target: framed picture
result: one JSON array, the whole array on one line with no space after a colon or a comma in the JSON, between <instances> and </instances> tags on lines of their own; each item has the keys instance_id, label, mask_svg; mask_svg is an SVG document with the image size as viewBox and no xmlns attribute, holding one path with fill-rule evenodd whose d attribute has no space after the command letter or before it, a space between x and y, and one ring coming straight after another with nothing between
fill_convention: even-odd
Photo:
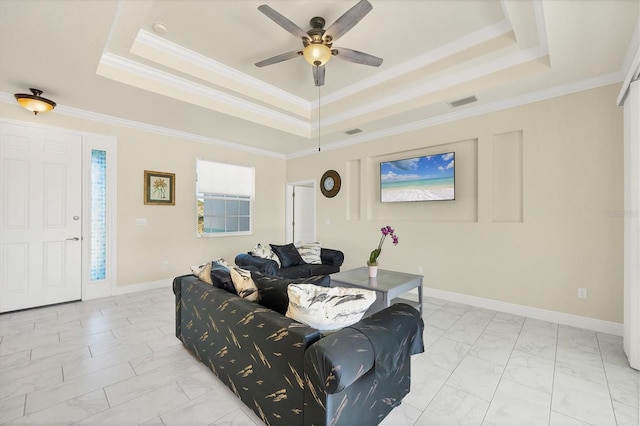
<instances>
[{"instance_id":1,"label":"framed picture","mask_svg":"<svg viewBox=\"0 0 640 426\"><path fill-rule=\"evenodd\" d=\"M144 170L144 204L149 205L175 205L175 175L176 174Z\"/></svg>"}]
</instances>

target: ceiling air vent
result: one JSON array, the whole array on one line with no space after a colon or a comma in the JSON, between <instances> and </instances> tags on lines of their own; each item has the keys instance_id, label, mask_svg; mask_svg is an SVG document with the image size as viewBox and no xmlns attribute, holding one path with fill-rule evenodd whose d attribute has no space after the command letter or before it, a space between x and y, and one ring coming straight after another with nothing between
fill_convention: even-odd
<instances>
[{"instance_id":1,"label":"ceiling air vent","mask_svg":"<svg viewBox=\"0 0 640 426\"><path fill-rule=\"evenodd\" d=\"M352 129L344 132L347 133L345 134L352 135L363 132L363 130L358 128L356 128Z\"/></svg>"},{"instance_id":2,"label":"ceiling air vent","mask_svg":"<svg viewBox=\"0 0 640 426\"><path fill-rule=\"evenodd\" d=\"M478 101L477 97L474 95L468 97L452 101L448 103L451 108L455 108Z\"/></svg>"}]
</instances>

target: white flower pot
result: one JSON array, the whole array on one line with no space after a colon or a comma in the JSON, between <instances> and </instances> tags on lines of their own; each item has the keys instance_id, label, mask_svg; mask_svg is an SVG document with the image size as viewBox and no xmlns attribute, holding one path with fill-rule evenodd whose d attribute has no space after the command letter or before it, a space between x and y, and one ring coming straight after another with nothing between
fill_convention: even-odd
<instances>
[{"instance_id":1,"label":"white flower pot","mask_svg":"<svg viewBox=\"0 0 640 426\"><path fill-rule=\"evenodd\" d=\"M369 278L373 278L377 277L378 266L377 265L373 266L369 265L368 267L369 273Z\"/></svg>"}]
</instances>

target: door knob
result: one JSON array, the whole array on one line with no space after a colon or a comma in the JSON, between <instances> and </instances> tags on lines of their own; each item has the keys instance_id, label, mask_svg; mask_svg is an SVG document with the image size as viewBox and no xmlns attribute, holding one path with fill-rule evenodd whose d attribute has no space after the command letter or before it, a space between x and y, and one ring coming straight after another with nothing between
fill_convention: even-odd
<instances>
[{"instance_id":1,"label":"door knob","mask_svg":"<svg viewBox=\"0 0 640 426\"><path fill-rule=\"evenodd\" d=\"M78 241L81 239L78 237L75 237L71 238L67 238L67 241Z\"/></svg>"}]
</instances>

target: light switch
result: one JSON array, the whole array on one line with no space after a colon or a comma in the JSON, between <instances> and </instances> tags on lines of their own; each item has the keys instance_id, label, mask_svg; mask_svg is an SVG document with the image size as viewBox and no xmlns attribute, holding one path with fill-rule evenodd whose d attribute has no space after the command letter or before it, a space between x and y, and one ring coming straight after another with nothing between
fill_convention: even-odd
<instances>
[{"instance_id":1,"label":"light switch","mask_svg":"<svg viewBox=\"0 0 640 426\"><path fill-rule=\"evenodd\" d=\"M147 225L147 219L145 218L139 218L137 219L136 220L136 225L141 226Z\"/></svg>"}]
</instances>

